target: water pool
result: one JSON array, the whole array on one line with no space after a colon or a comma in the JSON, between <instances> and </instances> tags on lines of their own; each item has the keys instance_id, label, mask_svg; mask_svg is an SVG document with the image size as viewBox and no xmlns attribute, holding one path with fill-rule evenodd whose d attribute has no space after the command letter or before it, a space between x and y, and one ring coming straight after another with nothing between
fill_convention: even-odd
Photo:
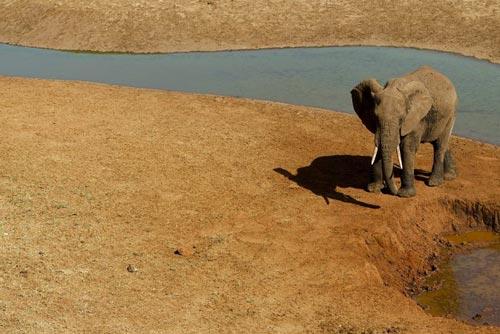
<instances>
[{"instance_id":1,"label":"water pool","mask_svg":"<svg viewBox=\"0 0 500 334\"><path fill-rule=\"evenodd\" d=\"M206 52L142 55L69 52L14 46L0 44L0 75L90 81L139 87L152 88L253 98L319 107L353 113L349 93L351 88L363 78L374 77L383 83L390 78L413 70L423 64L430 65L448 75L456 86L460 98L459 113L454 133L500 145L500 65L448 53L402 48L378 47L341 47L274 49L246 51Z\"/></svg>"},{"instance_id":2,"label":"water pool","mask_svg":"<svg viewBox=\"0 0 500 334\"><path fill-rule=\"evenodd\" d=\"M471 232L461 235L446 238L456 245L466 242L473 245L479 243L485 243L489 245L476 248L469 251L452 256L450 260L442 265L439 271L431 276L426 281L426 285L433 288L421 294L415 298L430 313L437 316L450 315L462 320L477 324L487 324L500 326L500 235L490 232Z\"/></svg>"}]
</instances>

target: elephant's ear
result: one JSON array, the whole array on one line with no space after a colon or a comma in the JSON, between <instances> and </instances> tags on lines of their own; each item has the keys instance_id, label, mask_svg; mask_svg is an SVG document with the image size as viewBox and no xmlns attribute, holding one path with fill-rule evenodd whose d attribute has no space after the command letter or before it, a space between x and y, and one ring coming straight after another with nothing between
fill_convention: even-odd
<instances>
[{"instance_id":1,"label":"elephant's ear","mask_svg":"<svg viewBox=\"0 0 500 334\"><path fill-rule=\"evenodd\" d=\"M402 124L401 131L401 136L405 136L416 128L420 122L427 114L430 110L432 106L433 100L426 87L420 81L413 81L404 86L402 91L406 97L407 114Z\"/></svg>"},{"instance_id":2,"label":"elephant's ear","mask_svg":"<svg viewBox=\"0 0 500 334\"><path fill-rule=\"evenodd\" d=\"M361 82L351 90L351 94L353 106L354 110L365 126L370 132L375 133L376 131L376 118L374 113L375 105L373 94L377 93L383 89L381 85L374 79L368 79Z\"/></svg>"}]
</instances>

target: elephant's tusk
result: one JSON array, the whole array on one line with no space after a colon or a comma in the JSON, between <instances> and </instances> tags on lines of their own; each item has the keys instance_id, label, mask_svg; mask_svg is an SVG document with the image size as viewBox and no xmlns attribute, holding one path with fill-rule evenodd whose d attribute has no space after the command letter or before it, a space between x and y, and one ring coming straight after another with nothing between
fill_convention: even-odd
<instances>
[{"instance_id":1,"label":"elephant's tusk","mask_svg":"<svg viewBox=\"0 0 500 334\"><path fill-rule=\"evenodd\" d=\"M397 152L399 163L399 168L402 169L403 169L403 167L401 155L400 147L398 144L397 148Z\"/></svg>"},{"instance_id":2,"label":"elephant's tusk","mask_svg":"<svg viewBox=\"0 0 500 334\"><path fill-rule=\"evenodd\" d=\"M451 137L455 121L455 119L453 119L452 122L449 133L449 137Z\"/></svg>"},{"instance_id":3,"label":"elephant's tusk","mask_svg":"<svg viewBox=\"0 0 500 334\"><path fill-rule=\"evenodd\" d=\"M377 145L376 147L375 145L373 156L371 161L371 165L373 165L375 161L377 155L378 149Z\"/></svg>"}]
</instances>

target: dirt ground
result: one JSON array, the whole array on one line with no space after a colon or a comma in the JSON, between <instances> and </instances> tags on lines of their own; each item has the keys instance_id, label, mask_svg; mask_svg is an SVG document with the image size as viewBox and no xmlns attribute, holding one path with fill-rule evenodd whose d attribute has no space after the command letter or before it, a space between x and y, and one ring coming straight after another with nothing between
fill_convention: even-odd
<instances>
[{"instance_id":1,"label":"dirt ground","mask_svg":"<svg viewBox=\"0 0 500 334\"><path fill-rule=\"evenodd\" d=\"M275 103L70 82L0 78L0 260L0 333L409 333L498 333L498 327L474 327L449 318L430 317L408 296L416 279L430 270L430 263L440 248L440 234L457 230L499 228L500 148L454 137L451 144L456 156L460 177L435 189L425 185L431 161L431 147L423 145L417 156L417 198L406 199L363 191L368 178L372 138L354 116L316 109Z\"/></svg>"},{"instance_id":2,"label":"dirt ground","mask_svg":"<svg viewBox=\"0 0 500 334\"><path fill-rule=\"evenodd\" d=\"M103 51L152 52L262 48L296 46L371 45L407 46L455 52L500 62L500 2L496 0L448 0L368 1L322 0L158 0L10 0L0 2L0 41L23 45L61 49Z\"/></svg>"}]
</instances>

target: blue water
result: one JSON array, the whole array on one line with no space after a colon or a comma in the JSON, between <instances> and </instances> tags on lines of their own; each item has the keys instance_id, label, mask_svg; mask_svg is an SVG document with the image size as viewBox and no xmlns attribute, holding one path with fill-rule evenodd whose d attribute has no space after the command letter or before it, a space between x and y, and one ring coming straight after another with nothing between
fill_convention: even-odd
<instances>
[{"instance_id":1,"label":"blue water","mask_svg":"<svg viewBox=\"0 0 500 334\"><path fill-rule=\"evenodd\" d=\"M430 65L447 75L455 83L459 96L459 111L454 133L500 145L500 65L447 53L411 49L380 47L343 47L278 49L247 51L207 52L144 55L77 53L4 45L0 45L0 75L91 81L139 87L154 88L252 98L319 107L353 113L349 92L352 87L364 78L375 77L383 84L387 80L413 70L424 64Z\"/></svg>"}]
</instances>

